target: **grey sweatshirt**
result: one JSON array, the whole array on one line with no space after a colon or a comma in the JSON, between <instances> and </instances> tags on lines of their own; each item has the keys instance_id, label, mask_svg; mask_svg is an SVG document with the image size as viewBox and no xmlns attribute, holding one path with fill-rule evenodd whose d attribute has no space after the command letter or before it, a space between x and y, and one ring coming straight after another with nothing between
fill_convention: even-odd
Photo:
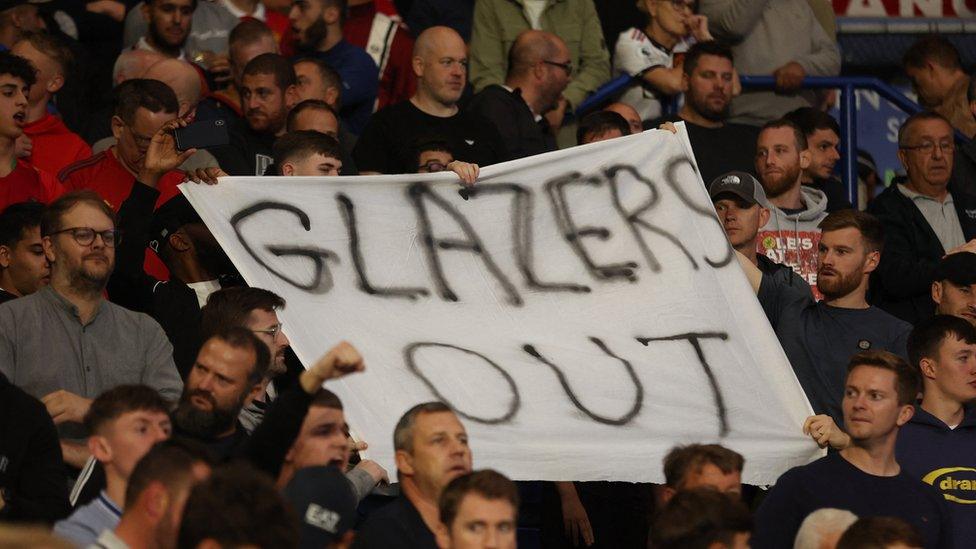
<instances>
[{"instance_id":1,"label":"grey sweatshirt","mask_svg":"<svg viewBox=\"0 0 976 549\"><path fill-rule=\"evenodd\" d=\"M822 297L816 290L816 278L818 263L818 248L821 232L817 225L826 217L827 198L823 192L806 186L801 186L801 195L806 209L796 213L788 213L774 205L770 204L771 215L769 221L759 230L757 252L776 262L789 266L808 282L813 290L816 298Z\"/></svg>"}]
</instances>

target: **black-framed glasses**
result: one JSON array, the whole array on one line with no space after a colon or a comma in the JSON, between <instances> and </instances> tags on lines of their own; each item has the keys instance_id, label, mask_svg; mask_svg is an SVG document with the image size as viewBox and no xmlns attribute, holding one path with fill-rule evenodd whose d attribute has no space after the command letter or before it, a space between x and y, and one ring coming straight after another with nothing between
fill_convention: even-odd
<instances>
[{"instance_id":1,"label":"black-framed glasses","mask_svg":"<svg viewBox=\"0 0 976 549\"><path fill-rule=\"evenodd\" d=\"M283 323L279 323L274 325L270 328L261 330L250 330L255 333L264 334L270 336L273 340L280 333L283 327Z\"/></svg>"},{"instance_id":2,"label":"black-framed glasses","mask_svg":"<svg viewBox=\"0 0 976 549\"><path fill-rule=\"evenodd\" d=\"M952 141L945 141L937 143L932 141L926 141L918 145L908 146L907 145L898 147L904 150L914 150L922 152L923 154L930 155L934 152L937 146L944 153L953 153L955 149L955 143Z\"/></svg>"},{"instance_id":3,"label":"black-framed glasses","mask_svg":"<svg viewBox=\"0 0 976 549\"><path fill-rule=\"evenodd\" d=\"M64 233L70 233L75 242L82 246L88 246L93 243L96 235L100 236L103 242L106 247L115 247L121 240L121 232L116 229L98 231L89 227L72 227L50 233L53 235Z\"/></svg>"},{"instance_id":4,"label":"black-framed glasses","mask_svg":"<svg viewBox=\"0 0 976 549\"><path fill-rule=\"evenodd\" d=\"M562 63L548 60L544 60L542 63L561 68L567 73L567 77L572 77L574 71L574 67L572 62L568 62Z\"/></svg>"}]
</instances>

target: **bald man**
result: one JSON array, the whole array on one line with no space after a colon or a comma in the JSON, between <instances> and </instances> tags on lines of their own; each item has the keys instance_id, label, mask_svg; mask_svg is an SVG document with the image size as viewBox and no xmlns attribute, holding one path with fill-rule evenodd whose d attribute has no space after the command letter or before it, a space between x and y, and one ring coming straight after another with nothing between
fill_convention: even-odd
<instances>
[{"instance_id":1,"label":"bald man","mask_svg":"<svg viewBox=\"0 0 976 549\"><path fill-rule=\"evenodd\" d=\"M152 65L166 58L162 54L148 50L124 50L117 58L113 68L113 83L115 87L127 80L142 77L143 73Z\"/></svg>"},{"instance_id":2,"label":"bald man","mask_svg":"<svg viewBox=\"0 0 976 549\"><path fill-rule=\"evenodd\" d=\"M552 33L536 30L527 30L518 35L509 52L510 63L504 85L491 84L476 95L468 109L490 121L501 136L506 149L506 160L515 159L551 151L557 149L554 135L543 115L556 108L561 95L571 81L571 59L569 51L562 39Z\"/></svg>"},{"instance_id":3,"label":"bald man","mask_svg":"<svg viewBox=\"0 0 976 549\"><path fill-rule=\"evenodd\" d=\"M622 116L627 121L631 134L635 134L643 132L643 125L642 120L638 112L630 105L626 103L616 102L606 106L603 110L605 111L614 112Z\"/></svg>"},{"instance_id":4,"label":"bald man","mask_svg":"<svg viewBox=\"0 0 976 549\"><path fill-rule=\"evenodd\" d=\"M354 158L360 173L413 173L416 168L416 147L421 143L434 140L446 141L453 152L455 159L483 166L505 160L505 147L497 131L479 115L459 109L458 104L467 81L467 47L457 32L447 27L430 27L419 35L415 43L411 67L418 80L416 93L408 100L379 110L370 118L354 150Z\"/></svg>"}]
</instances>

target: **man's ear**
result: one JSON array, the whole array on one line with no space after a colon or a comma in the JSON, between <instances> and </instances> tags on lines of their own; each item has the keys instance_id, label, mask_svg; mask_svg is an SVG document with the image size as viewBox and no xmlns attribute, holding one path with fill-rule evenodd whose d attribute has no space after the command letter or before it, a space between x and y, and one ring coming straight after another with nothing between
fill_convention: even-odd
<instances>
[{"instance_id":1,"label":"man's ear","mask_svg":"<svg viewBox=\"0 0 976 549\"><path fill-rule=\"evenodd\" d=\"M53 236L46 236L42 238L42 244L45 255L49 263L54 264L55 260L54 245L52 240Z\"/></svg>"},{"instance_id":2,"label":"man's ear","mask_svg":"<svg viewBox=\"0 0 976 549\"><path fill-rule=\"evenodd\" d=\"M681 85L680 83L682 93L687 93L690 87L689 78L687 74L682 70L681 77Z\"/></svg>"},{"instance_id":3,"label":"man's ear","mask_svg":"<svg viewBox=\"0 0 976 549\"><path fill-rule=\"evenodd\" d=\"M412 68L415 75L419 79L423 76L424 70L424 58L417 56L412 57Z\"/></svg>"},{"instance_id":4,"label":"man's ear","mask_svg":"<svg viewBox=\"0 0 976 549\"><path fill-rule=\"evenodd\" d=\"M111 447L105 437L96 435L93 435L88 438L87 443L88 450L95 459L101 463L109 463L112 459L112 452Z\"/></svg>"},{"instance_id":5,"label":"man's ear","mask_svg":"<svg viewBox=\"0 0 976 549\"><path fill-rule=\"evenodd\" d=\"M322 19L327 25L331 25L336 24L341 20L341 12L338 6L334 5L329 6L324 8L322 14Z\"/></svg>"},{"instance_id":6,"label":"man's ear","mask_svg":"<svg viewBox=\"0 0 976 549\"><path fill-rule=\"evenodd\" d=\"M759 222L759 227L760 229L766 225L771 217L771 213L769 209L760 205Z\"/></svg>"},{"instance_id":7,"label":"man's ear","mask_svg":"<svg viewBox=\"0 0 976 549\"><path fill-rule=\"evenodd\" d=\"M46 90L49 94L54 94L60 90L64 86L65 80L64 76L60 73L58 73L47 83Z\"/></svg>"},{"instance_id":8,"label":"man's ear","mask_svg":"<svg viewBox=\"0 0 976 549\"><path fill-rule=\"evenodd\" d=\"M324 101L334 109L338 111L339 108L340 92L339 88L333 86L328 88L327 88L325 92Z\"/></svg>"},{"instance_id":9,"label":"man's ear","mask_svg":"<svg viewBox=\"0 0 976 549\"><path fill-rule=\"evenodd\" d=\"M112 133L117 142L121 140L122 132L125 127L125 123L117 116L113 116L111 120L111 127Z\"/></svg>"},{"instance_id":10,"label":"man's ear","mask_svg":"<svg viewBox=\"0 0 976 549\"><path fill-rule=\"evenodd\" d=\"M899 160L904 168L905 168L907 173L908 168L907 155L904 149L899 148L897 151L897 155Z\"/></svg>"},{"instance_id":11,"label":"man's ear","mask_svg":"<svg viewBox=\"0 0 976 549\"><path fill-rule=\"evenodd\" d=\"M300 100L298 92L297 86L291 85L285 89L284 93L284 97L286 108L289 110L297 104Z\"/></svg>"},{"instance_id":12,"label":"man's ear","mask_svg":"<svg viewBox=\"0 0 976 549\"><path fill-rule=\"evenodd\" d=\"M925 357L920 360L919 364L919 368L923 377L930 379L935 379L936 375L935 368L935 362L930 358Z\"/></svg>"},{"instance_id":13,"label":"man's ear","mask_svg":"<svg viewBox=\"0 0 976 549\"><path fill-rule=\"evenodd\" d=\"M912 404L902 406L897 419L896 423L898 427L900 427L908 423L909 420L913 417L915 409Z\"/></svg>"},{"instance_id":14,"label":"man's ear","mask_svg":"<svg viewBox=\"0 0 976 549\"><path fill-rule=\"evenodd\" d=\"M878 267L880 260L881 252L879 251L868 252L865 262L864 271L865 274L873 272Z\"/></svg>"},{"instance_id":15,"label":"man's ear","mask_svg":"<svg viewBox=\"0 0 976 549\"><path fill-rule=\"evenodd\" d=\"M170 498L165 486L160 481L151 481L139 497L141 503L144 511L152 521L153 524L158 524L165 516L170 503Z\"/></svg>"},{"instance_id":16,"label":"man's ear","mask_svg":"<svg viewBox=\"0 0 976 549\"><path fill-rule=\"evenodd\" d=\"M280 169L282 176L295 176L295 169L294 165L289 162L286 162L281 165Z\"/></svg>"},{"instance_id":17,"label":"man's ear","mask_svg":"<svg viewBox=\"0 0 976 549\"><path fill-rule=\"evenodd\" d=\"M802 170L808 169L810 165L812 160L812 156L809 150L804 150L800 152L800 166Z\"/></svg>"},{"instance_id":18,"label":"man's ear","mask_svg":"<svg viewBox=\"0 0 976 549\"><path fill-rule=\"evenodd\" d=\"M192 248L192 244L191 242L182 231L178 230L170 234L167 239L167 244L174 250L178 252L185 252Z\"/></svg>"},{"instance_id":19,"label":"man's ear","mask_svg":"<svg viewBox=\"0 0 976 549\"><path fill-rule=\"evenodd\" d=\"M395 462L398 472L404 475L411 476L415 474L415 470L413 466L413 459L411 455L404 450L397 450L395 453Z\"/></svg>"},{"instance_id":20,"label":"man's ear","mask_svg":"<svg viewBox=\"0 0 976 549\"><path fill-rule=\"evenodd\" d=\"M931 288L931 295L932 299L937 305L941 304L943 291L942 283L938 281L933 281ZM0 247L0 253L2 253L2 247Z\"/></svg>"},{"instance_id":21,"label":"man's ear","mask_svg":"<svg viewBox=\"0 0 976 549\"><path fill-rule=\"evenodd\" d=\"M0 245L0 267L5 268L9 268L11 260L12 249L5 245Z\"/></svg>"}]
</instances>

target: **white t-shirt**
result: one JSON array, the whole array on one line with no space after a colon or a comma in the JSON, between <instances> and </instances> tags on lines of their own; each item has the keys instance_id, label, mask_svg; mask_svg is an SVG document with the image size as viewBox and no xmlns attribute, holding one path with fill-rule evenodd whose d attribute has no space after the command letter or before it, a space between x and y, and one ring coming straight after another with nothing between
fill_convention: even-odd
<instances>
[{"instance_id":1,"label":"white t-shirt","mask_svg":"<svg viewBox=\"0 0 976 549\"><path fill-rule=\"evenodd\" d=\"M629 74L635 75L652 66L661 66L672 69L674 57L673 53L654 43L641 29L631 28L620 33L616 43L613 64L613 75ZM660 117L662 112L661 102L656 91L638 81L625 89L619 100L634 107L640 115L643 121Z\"/></svg>"},{"instance_id":2,"label":"white t-shirt","mask_svg":"<svg viewBox=\"0 0 976 549\"><path fill-rule=\"evenodd\" d=\"M195 293L200 307L204 307L210 295L221 289L220 281L214 280L191 283L187 283L187 286L191 288Z\"/></svg>"},{"instance_id":3,"label":"white t-shirt","mask_svg":"<svg viewBox=\"0 0 976 549\"><path fill-rule=\"evenodd\" d=\"M541 15L546 4L546 0L523 0L523 7L532 29L539 30L541 29L540 22Z\"/></svg>"}]
</instances>

